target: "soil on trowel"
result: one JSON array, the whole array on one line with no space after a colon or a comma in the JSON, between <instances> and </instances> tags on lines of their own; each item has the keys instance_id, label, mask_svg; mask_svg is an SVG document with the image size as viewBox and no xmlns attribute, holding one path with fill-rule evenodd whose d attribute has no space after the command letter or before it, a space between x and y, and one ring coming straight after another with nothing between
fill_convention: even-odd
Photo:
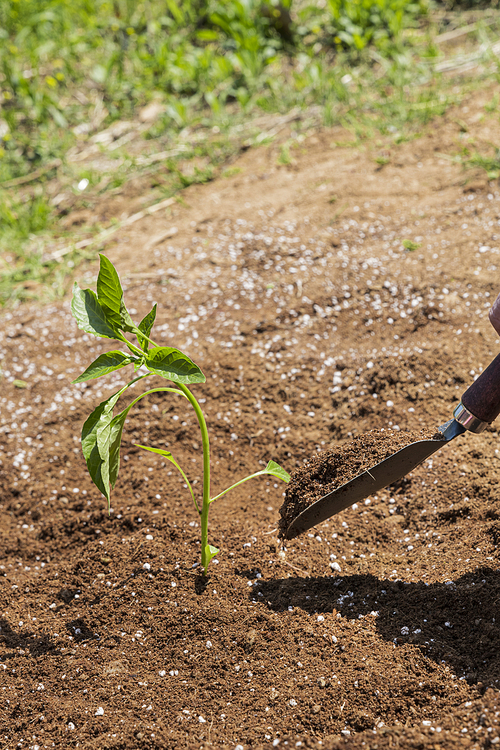
<instances>
[{"instance_id":1,"label":"soil on trowel","mask_svg":"<svg viewBox=\"0 0 500 750\"><path fill-rule=\"evenodd\" d=\"M356 437L350 441L334 448L318 453L293 473L286 490L284 503L280 509L279 536L283 538L286 531L292 522L302 511L325 495L330 493L410 444L422 440L444 440L443 434L434 430L397 431L380 429L375 429Z\"/></svg>"}]
</instances>

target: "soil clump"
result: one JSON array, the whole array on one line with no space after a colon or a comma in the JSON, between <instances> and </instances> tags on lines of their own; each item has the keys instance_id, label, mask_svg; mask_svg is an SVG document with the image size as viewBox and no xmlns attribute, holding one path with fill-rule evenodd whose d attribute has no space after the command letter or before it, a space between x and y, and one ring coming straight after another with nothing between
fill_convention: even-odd
<instances>
[{"instance_id":1,"label":"soil clump","mask_svg":"<svg viewBox=\"0 0 500 750\"><path fill-rule=\"evenodd\" d=\"M372 430L356 437L351 441L328 450L320 452L292 473L290 482L286 489L284 502L280 509L279 536L283 538L289 526L298 515L310 505L353 479L359 475L412 443L422 440L444 441L441 433L434 430L393 431L382 429Z\"/></svg>"}]
</instances>

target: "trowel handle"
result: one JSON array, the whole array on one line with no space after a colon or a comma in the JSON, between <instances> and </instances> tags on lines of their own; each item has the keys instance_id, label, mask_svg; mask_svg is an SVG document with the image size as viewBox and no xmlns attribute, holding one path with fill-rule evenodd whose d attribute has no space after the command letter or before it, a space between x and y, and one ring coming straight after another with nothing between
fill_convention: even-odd
<instances>
[{"instance_id":1,"label":"trowel handle","mask_svg":"<svg viewBox=\"0 0 500 750\"><path fill-rule=\"evenodd\" d=\"M462 403L468 411L478 419L488 424L494 421L500 413L500 353L465 392L462 397Z\"/></svg>"},{"instance_id":2,"label":"trowel handle","mask_svg":"<svg viewBox=\"0 0 500 750\"><path fill-rule=\"evenodd\" d=\"M499 294L489 313L489 318L491 323L500 337L500 296Z\"/></svg>"}]
</instances>

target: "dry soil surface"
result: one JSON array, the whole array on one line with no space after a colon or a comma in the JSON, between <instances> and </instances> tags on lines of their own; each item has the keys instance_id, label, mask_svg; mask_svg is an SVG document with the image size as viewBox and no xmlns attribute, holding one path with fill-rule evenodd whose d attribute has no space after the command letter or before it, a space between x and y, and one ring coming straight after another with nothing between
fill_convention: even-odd
<instances>
[{"instance_id":1,"label":"dry soil surface","mask_svg":"<svg viewBox=\"0 0 500 750\"><path fill-rule=\"evenodd\" d=\"M116 345L84 335L75 327L67 301L42 309L31 307L3 313L0 335L1 388L0 741L1 748L223 748L243 750L262 748L487 748L500 742L500 639L499 618L500 458L496 423L481 435L465 434L444 447L403 480L281 547L277 529L284 485L262 477L243 485L211 506L210 542L222 549L205 578L199 574L199 520L180 476L158 456L138 450L134 442L171 450L199 491L201 467L200 439L193 411L174 394L157 394L136 406L125 427L121 471L108 517L104 501L88 477L79 442L82 423L94 406L124 383L123 371L76 387L70 382L100 353ZM449 419L462 393L498 351L498 341L486 314L500 289L500 188L480 174L466 173L450 159L470 137L480 147L500 139L498 112L484 109L495 93L490 89L431 125L418 139L395 146L383 141L349 147L350 134L337 129L313 133L294 151L292 164L277 166L277 145L243 153L232 177L188 189L174 212L150 215L119 234L104 248L124 279L126 299L139 318L158 300L158 338L187 352L206 372L207 384L192 387L203 404L211 433L213 494L274 458L291 473L312 457L370 429L434 430Z\"/></svg>"}]
</instances>

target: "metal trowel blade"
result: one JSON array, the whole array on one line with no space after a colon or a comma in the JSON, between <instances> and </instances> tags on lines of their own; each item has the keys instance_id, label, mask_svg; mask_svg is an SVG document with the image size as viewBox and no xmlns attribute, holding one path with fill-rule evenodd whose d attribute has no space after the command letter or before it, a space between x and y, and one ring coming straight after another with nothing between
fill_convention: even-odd
<instances>
[{"instance_id":1,"label":"metal trowel blade","mask_svg":"<svg viewBox=\"0 0 500 750\"><path fill-rule=\"evenodd\" d=\"M443 440L424 440L413 443L400 450L330 493L324 496L309 506L297 516L287 529L284 538L291 539L345 509L397 481L410 472L440 448L465 431L464 427L453 418L443 425L438 430L442 435Z\"/></svg>"}]
</instances>

